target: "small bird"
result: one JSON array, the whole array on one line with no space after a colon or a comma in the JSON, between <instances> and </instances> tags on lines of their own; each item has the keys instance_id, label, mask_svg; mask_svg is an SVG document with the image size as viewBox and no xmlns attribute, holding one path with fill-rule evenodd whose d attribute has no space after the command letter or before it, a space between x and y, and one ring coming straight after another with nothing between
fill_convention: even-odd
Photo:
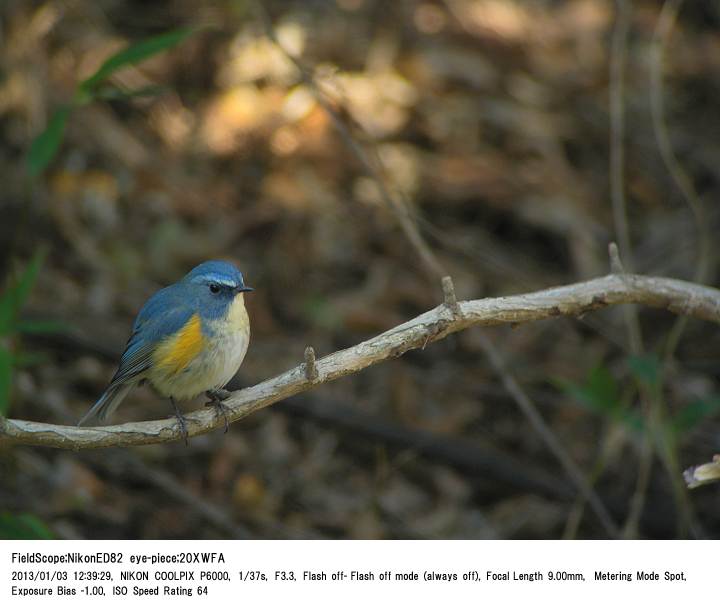
<instances>
[{"instance_id":1,"label":"small bird","mask_svg":"<svg viewBox=\"0 0 720 609\"><path fill-rule=\"evenodd\" d=\"M223 389L240 367L249 346L250 328L243 293L254 290L245 285L242 274L233 264L222 261L207 261L197 266L178 282L160 290L147 301L136 318L131 334L117 370L105 392L79 422L79 426L94 418L103 423L110 417L131 389L147 380L162 396L170 398L181 431L187 444L186 422L175 401L194 398L204 392L210 400L206 405L213 405L225 418L225 432L228 428L226 407L223 401L231 394Z\"/></svg>"}]
</instances>

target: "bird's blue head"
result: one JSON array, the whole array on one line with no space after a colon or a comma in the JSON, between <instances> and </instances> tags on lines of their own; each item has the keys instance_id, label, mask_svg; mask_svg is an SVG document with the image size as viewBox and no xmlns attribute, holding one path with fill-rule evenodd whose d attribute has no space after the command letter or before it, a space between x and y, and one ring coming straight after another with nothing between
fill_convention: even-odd
<instances>
[{"instance_id":1,"label":"bird's blue head","mask_svg":"<svg viewBox=\"0 0 720 609\"><path fill-rule=\"evenodd\" d=\"M197 298L201 316L207 319L216 319L225 316L229 306L240 293L253 291L252 287L245 286L242 274L233 264L223 261L207 261L197 266L188 273L181 281L187 291Z\"/></svg>"}]
</instances>

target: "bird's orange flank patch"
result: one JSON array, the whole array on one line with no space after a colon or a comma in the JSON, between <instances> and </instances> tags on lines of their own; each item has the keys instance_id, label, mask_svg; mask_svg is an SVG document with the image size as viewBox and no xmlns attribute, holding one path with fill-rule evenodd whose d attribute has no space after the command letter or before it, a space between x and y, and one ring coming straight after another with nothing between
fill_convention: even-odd
<instances>
[{"instance_id":1,"label":"bird's orange flank patch","mask_svg":"<svg viewBox=\"0 0 720 609\"><path fill-rule=\"evenodd\" d=\"M201 327L200 315L195 314L188 321L184 327L175 334L165 339L158 347L153 356L155 365L163 369L166 374L176 374L185 369L202 350L205 342Z\"/></svg>"}]
</instances>

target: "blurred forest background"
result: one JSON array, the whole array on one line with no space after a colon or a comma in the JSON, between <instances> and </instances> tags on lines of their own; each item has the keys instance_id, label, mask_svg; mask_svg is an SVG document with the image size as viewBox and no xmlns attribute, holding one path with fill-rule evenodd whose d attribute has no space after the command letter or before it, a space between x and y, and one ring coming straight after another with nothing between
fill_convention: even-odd
<instances>
[{"instance_id":1,"label":"blurred forest background","mask_svg":"<svg viewBox=\"0 0 720 609\"><path fill-rule=\"evenodd\" d=\"M263 0L261 9L251 1L3 0L0 7L0 268L5 294L24 295L21 315L3 313L0 358L3 414L16 418L73 425L100 394L112 375L137 310L148 297L206 258L235 260L256 292L247 298L252 327L251 347L234 387L254 384L300 363L306 344L321 356L352 345L441 303L442 291L404 235L378 181L402 204L452 278L460 299L525 292L608 273L607 243L618 239L611 200L626 199L632 254L623 261L637 272L696 279L703 236L711 246L720 225L720 4L713 2L578 0ZM624 310L616 308L573 319L468 331L266 409L230 427L183 443L76 453L17 446L0 449L0 535L72 538L597 538L608 534L507 390L483 351L481 336L487 336L619 525L630 537L720 536L719 486L684 490L680 471L720 452L720 331L712 324L690 321L668 356L675 316L658 310L639 310L642 347L633 351ZM182 30L182 36L138 62L108 74L89 96L81 84L125 46ZM170 404L142 387L119 410L115 422L170 416ZM625 137L611 143L612 98L625 115ZM717 285L716 249L702 257L703 283ZM673 174L697 190L701 227ZM29 149L49 123L58 151ZM63 133L50 118L74 102ZM663 132L679 164L668 167ZM610 73L625 61L625 87ZM665 120L653 123L653 104L659 104ZM622 152L625 164L609 168Z\"/></svg>"}]
</instances>

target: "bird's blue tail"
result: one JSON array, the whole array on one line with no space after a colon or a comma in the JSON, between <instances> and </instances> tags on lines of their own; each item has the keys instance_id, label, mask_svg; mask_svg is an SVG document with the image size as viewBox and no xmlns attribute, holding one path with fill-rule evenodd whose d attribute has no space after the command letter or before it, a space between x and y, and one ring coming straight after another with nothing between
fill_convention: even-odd
<instances>
[{"instance_id":1,"label":"bird's blue tail","mask_svg":"<svg viewBox=\"0 0 720 609\"><path fill-rule=\"evenodd\" d=\"M111 385L103 394L88 412L82 417L77 426L81 426L93 419L97 419L97 421L102 423L108 420L130 390L134 387L136 383L127 383L119 385Z\"/></svg>"}]
</instances>

